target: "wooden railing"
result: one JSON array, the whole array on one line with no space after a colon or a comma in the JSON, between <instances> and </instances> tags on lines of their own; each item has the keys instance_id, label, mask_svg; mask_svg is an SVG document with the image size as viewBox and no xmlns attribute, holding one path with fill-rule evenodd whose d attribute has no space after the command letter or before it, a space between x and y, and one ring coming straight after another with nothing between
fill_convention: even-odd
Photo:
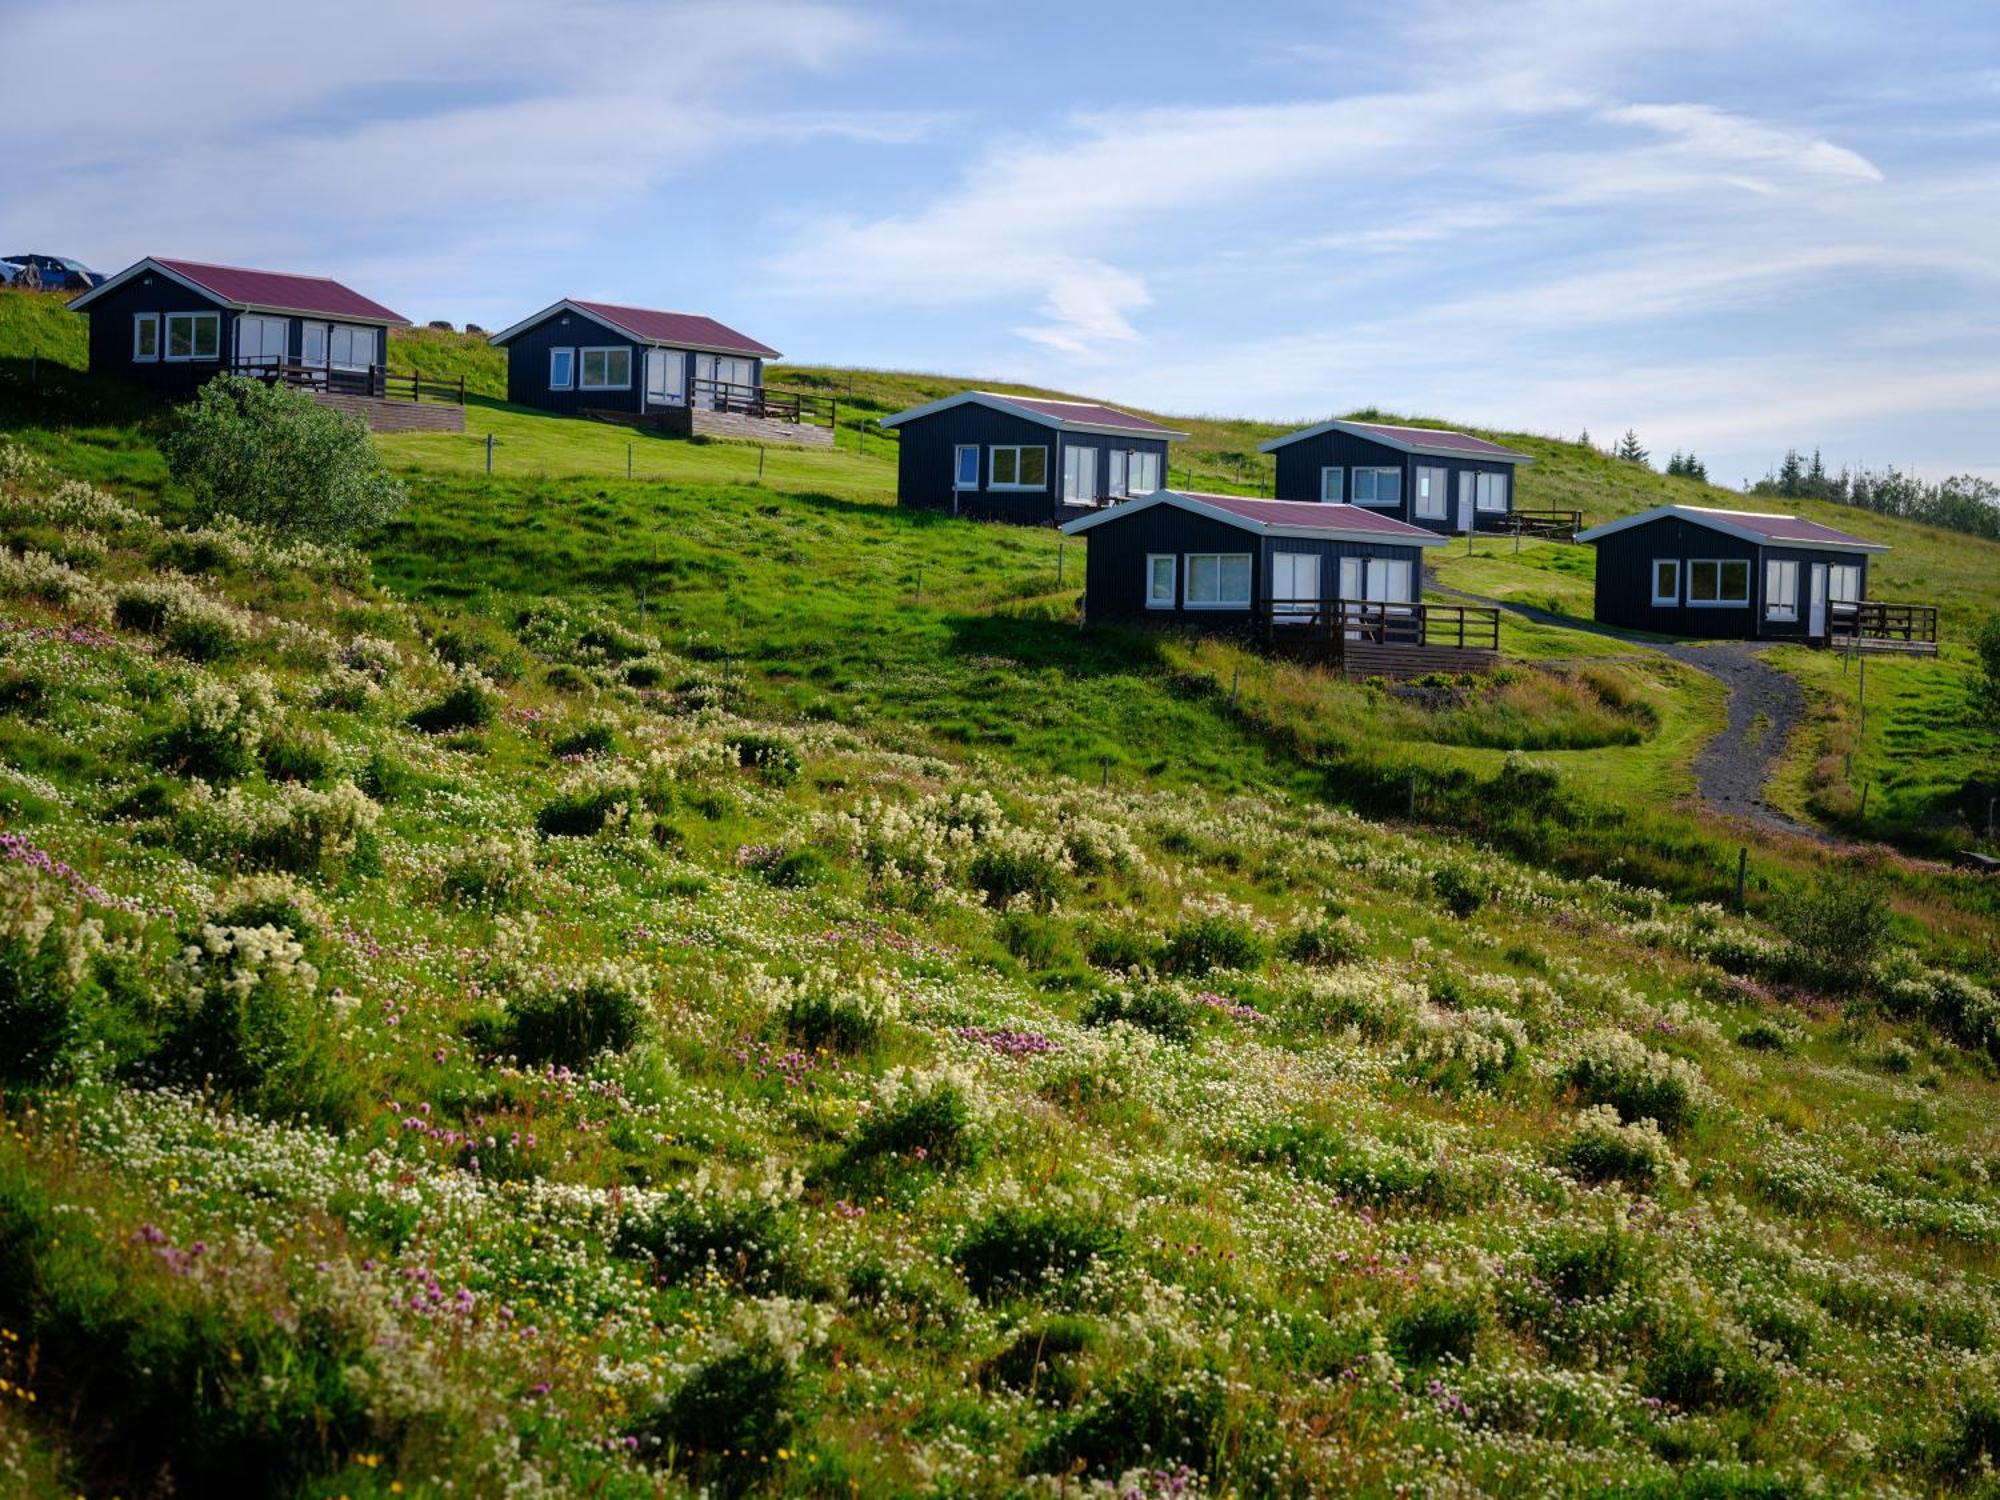
<instances>
[{"instance_id":1,"label":"wooden railing","mask_svg":"<svg viewBox=\"0 0 2000 1500\"><path fill-rule=\"evenodd\" d=\"M1497 651L1499 644L1499 611L1496 607L1346 600L1331 601L1266 599L1254 606L1253 619L1258 636L1268 641L1341 643L1352 641L1381 645Z\"/></svg>"},{"instance_id":2,"label":"wooden railing","mask_svg":"<svg viewBox=\"0 0 2000 1500\"><path fill-rule=\"evenodd\" d=\"M742 415L802 425L823 426L834 430L837 420L837 403L834 399L803 391L697 378L690 385L690 403L698 409Z\"/></svg>"},{"instance_id":3,"label":"wooden railing","mask_svg":"<svg viewBox=\"0 0 2000 1500\"><path fill-rule=\"evenodd\" d=\"M1938 607L1924 604L1900 604L1881 601L1835 602L1828 606L1829 640L1836 645L1879 643L1895 649L1927 654L1936 652L1938 637Z\"/></svg>"},{"instance_id":4,"label":"wooden railing","mask_svg":"<svg viewBox=\"0 0 2000 1500\"><path fill-rule=\"evenodd\" d=\"M373 365L363 369L309 365L269 358L238 359L232 366L234 373L327 394L365 396L381 399L414 402L429 400L465 405L464 376L448 381Z\"/></svg>"},{"instance_id":5,"label":"wooden railing","mask_svg":"<svg viewBox=\"0 0 2000 1500\"><path fill-rule=\"evenodd\" d=\"M1475 518L1478 530L1546 538L1564 541L1573 541L1577 532L1583 529L1583 515L1580 510L1562 509L1519 509L1500 514L1479 515Z\"/></svg>"}]
</instances>

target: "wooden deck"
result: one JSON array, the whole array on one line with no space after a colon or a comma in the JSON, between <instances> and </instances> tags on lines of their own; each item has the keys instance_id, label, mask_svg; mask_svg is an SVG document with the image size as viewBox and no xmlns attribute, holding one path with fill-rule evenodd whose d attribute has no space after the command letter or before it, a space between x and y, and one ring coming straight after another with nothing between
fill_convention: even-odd
<instances>
[{"instance_id":1,"label":"wooden deck","mask_svg":"<svg viewBox=\"0 0 2000 1500\"><path fill-rule=\"evenodd\" d=\"M1884 601L1863 601L1852 604L1833 604L1829 610L1827 645L1834 650L1925 656L1938 654L1938 608L1932 605L1891 603Z\"/></svg>"},{"instance_id":2,"label":"wooden deck","mask_svg":"<svg viewBox=\"0 0 2000 1500\"><path fill-rule=\"evenodd\" d=\"M1505 513L1475 516L1475 529L1480 532L1532 537L1569 542L1573 542L1578 531L1583 530L1583 514L1580 510L1562 509L1517 509Z\"/></svg>"},{"instance_id":3,"label":"wooden deck","mask_svg":"<svg viewBox=\"0 0 2000 1500\"><path fill-rule=\"evenodd\" d=\"M1490 671L1499 658L1499 610L1493 607L1351 600L1332 601L1264 600L1253 613L1253 630L1261 646L1275 654L1293 656L1337 669L1351 676L1415 677L1437 672L1450 674Z\"/></svg>"}]
</instances>

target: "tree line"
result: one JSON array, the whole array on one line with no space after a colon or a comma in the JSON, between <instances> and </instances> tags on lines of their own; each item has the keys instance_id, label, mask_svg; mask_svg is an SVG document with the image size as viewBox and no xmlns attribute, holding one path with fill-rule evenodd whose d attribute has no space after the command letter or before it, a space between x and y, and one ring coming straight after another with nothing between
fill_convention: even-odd
<instances>
[{"instance_id":1,"label":"tree line","mask_svg":"<svg viewBox=\"0 0 2000 1500\"><path fill-rule=\"evenodd\" d=\"M1878 470L1865 468L1829 470L1817 449L1809 457L1789 449L1780 464L1750 488L1753 494L1829 501L2000 541L2000 485L1969 473L1930 482L1892 467Z\"/></svg>"}]
</instances>

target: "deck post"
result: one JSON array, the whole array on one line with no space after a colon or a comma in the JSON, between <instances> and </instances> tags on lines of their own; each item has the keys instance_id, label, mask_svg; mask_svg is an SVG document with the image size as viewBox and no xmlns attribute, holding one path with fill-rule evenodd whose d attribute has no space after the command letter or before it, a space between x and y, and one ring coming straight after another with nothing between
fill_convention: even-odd
<instances>
[{"instance_id":1,"label":"deck post","mask_svg":"<svg viewBox=\"0 0 2000 1500\"><path fill-rule=\"evenodd\" d=\"M1736 906L1739 911L1744 910L1747 873L1747 846L1740 846L1739 851L1739 859L1736 883Z\"/></svg>"},{"instance_id":2,"label":"deck post","mask_svg":"<svg viewBox=\"0 0 2000 1500\"><path fill-rule=\"evenodd\" d=\"M485 471L490 476L493 471L493 453L495 442L493 434L489 432L485 438Z\"/></svg>"}]
</instances>

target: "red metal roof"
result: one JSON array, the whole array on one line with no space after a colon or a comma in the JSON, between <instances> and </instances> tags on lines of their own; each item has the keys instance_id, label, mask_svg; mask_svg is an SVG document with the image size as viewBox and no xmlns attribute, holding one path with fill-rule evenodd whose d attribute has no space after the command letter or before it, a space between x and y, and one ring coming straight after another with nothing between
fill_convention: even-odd
<instances>
[{"instance_id":1,"label":"red metal roof","mask_svg":"<svg viewBox=\"0 0 2000 1500\"><path fill-rule=\"evenodd\" d=\"M1333 530L1379 532L1386 537L1397 536L1435 537L1435 533L1367 508L1346 504L1302 501L1285 501L1187 491L1172 491L1184 497L1263 524Z\"/></svg>"},{"instance_id":2,"label":"red metal roof","mask_svg":"<svg viewBox=\"0 0 2000 1500\"><path fill-rule=\"evenodd\" d=\"M1686 507L1685 510L1713 516L1729 524L1758 533L1775 541L1795 541L1862 546L1873 545L1860 538L1816 522L1797 517L1775 514L1740 512L1717 509Z\"/></svg>"},{"instance_id":3,"label":"red metal roof","mask_svg":"<svg viewBox=\"0 0 2000 1500\"><path fill-rule=\"evenodd\" d=\"M1439 429L1376 423L1352 422L1350 426L1387 437L1399 442L1435 449L1444 449L1478 455L1518 456L1515 451L1500 445L1462 433Z\"/></svg>"},{"instance_id":4,"label":"red metal roof","mask_svg":"<svg viewBox=\"0 0 2000 1500\"><path fill-rule=\"evenodd\" d=\"M996 399L1030 410L1058 421L1120 428L1147 434L1168 434L1174 430L1142 417L1097 403L1028 397L992 392L988 392Z\"/></svg>"},{"instance_id":5,"label":"red metal roof","mask_svg":"<svg viewBox=\"0 0 2000 1500\"><path fill-rule=\"evenodd\" d=\"M636 308L571 298L573 304L645 341L752 356L779 358L779 352L712 319L701 315Z\"/></svg>"},{"instance_id":6,"label":"red metal roof","mask_svg":"<svg viewBox=\"0 0 2000 1500\"><path fill-rule=\"evenodd\" d=\"M406 323L401 315L330 278L264 271L155 257L155 263L202 288L221 301L238 307L267 309L386 323Z\"/></svg>"}]
</instances>

